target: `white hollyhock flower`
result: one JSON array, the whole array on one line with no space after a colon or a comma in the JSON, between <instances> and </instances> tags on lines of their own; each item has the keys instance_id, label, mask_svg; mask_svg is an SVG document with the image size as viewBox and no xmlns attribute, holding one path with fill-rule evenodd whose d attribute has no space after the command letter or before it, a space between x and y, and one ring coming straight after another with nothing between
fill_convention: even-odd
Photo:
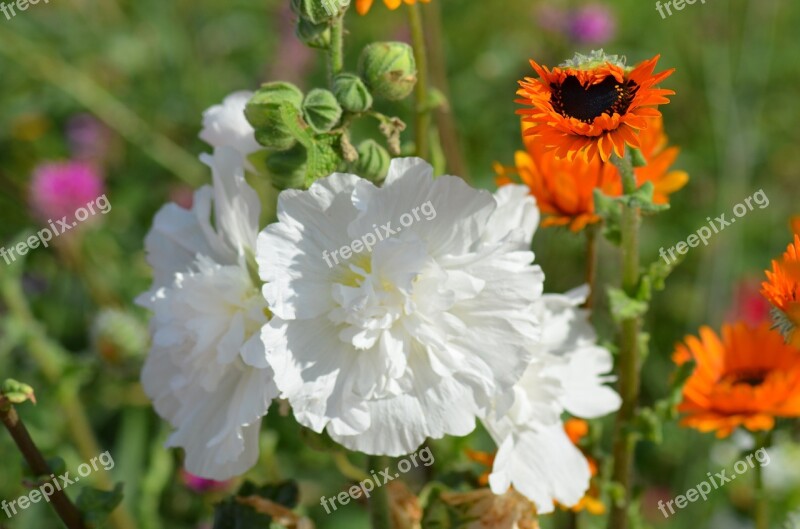
<instances>
[{"instance_id":1,"label":"white hollyhock flower","mask_svg":"<svg viewBox=\"0 0 800 529\"><path fill-rule=\"evenodd\" d=\"M504 494L511 485L536 504L539 513L552 512L555 501L568 506L576 504L588 489L591 475L588 462L566 435L561 417L564 411L581 418L595 418L616 411L622 403L619 395L604 384L614 379L606 375L613 367L611 353L595 344L596 337L588 319L588 312L577 307L585 300L587 290L582 288L563 295L545 295L537 307L543 330L543 340L532 347L537 353L514 389L514 402L508 413L493 413L483 422L499 448L489 480L493 493Z\"/></svg>"},{"instance_id":2,"label":"white hollyhock flower","mask_svg":"<svg viewBox=\"0 0 800 529\"><path fill-rule=\"evenodd\" d=\"M199 135L201 139L216 149L222 147L231 147L242 155L245 160L245 167L252 172L256 171L247 159L249 155L264 148L256 141L253 128L247 120L244 113L245 107L254 93L249 91L237 91L227 96L221 104L214 105L203 112L203 127Z\"/></svg>"},{"instance_id":3,"label":"white hollyhock flower","mask_svg":"<svg viewBox=\"0 0 800 529\"><path fill-rule=\"evenodd\" d=\"M145 241L148 261L154 272L153 287L136 301L153 312L150 324L152 346L142 371L142 383L157 412L171 423L174 429L167 446L182 447L186 453L185 466L189 472L207 478L223 480L243 473L256 462L258 455L258 435L261 419L278 393L272 370L267 363L259 329L267 322L266 304L254 279L248 267L248 254L251 260L258 230L259 198L245 181L242 155L227 147L221 147L215 155L201 157L213 170L213 187L204 187L196 191L191 211L169 203L159 211Z\"/></svg>"},{"instance_id":4,"label":"white hollyhock flower","mask_svg":"<svg viewBox=\"0 0 800 529\"><path fill-rule=\"evenodd\" d=\"M348 448L372 454L398 455L414 451L426 438L468 434L474 428L476 416L494 402L511 404L512 389L533 355L529 345L540 337L535 308L542 291L543 275L528 248L537 213L532 198L502 194L502 199L472 188L455 176L432 177L432 168L420 159L393 159L383 188L351 174L335 174L314 183L308 191L288 190L279 195L279 222L269 226L259 235L257 255L265 296L274 316L263 332L269 364L274 368L279 389L288 398L299 422L315 431L327 433ZM373 246L329 266L323 256L377 231L382 237ZM508 218L520 210L502 207L511 200L527 203L527 218ZM432 212L405 227L398 219L421 209Z\"/></svg>"}]
</instances>

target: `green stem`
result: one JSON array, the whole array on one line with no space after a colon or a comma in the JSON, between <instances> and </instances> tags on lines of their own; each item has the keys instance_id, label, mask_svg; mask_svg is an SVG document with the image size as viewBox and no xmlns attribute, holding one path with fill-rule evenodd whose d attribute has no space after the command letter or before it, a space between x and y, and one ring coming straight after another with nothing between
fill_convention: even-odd
<instances>
[{"instance_id":1,"label":"green stem","mask_svg":"<svg viewBox=\"0 0 800 529\"><path fill-rule=\"evenodd\" d=\"M14 408L3 395L0 395L0 420L4 425L32 470L38 476L50 476L52 472L44 457L32 439L27 429ZM81 513L60 487L59 490L54 491L48 501L52 506L65 525L69 529L86 529Z\"/></svg>"},{"instance_id":2,"label":"green stem","mask_svg":"<svg viewBox=\"0 0 800 529\"><path fill-rule=\"evenodd\" d=\"M392 529L390 507L388 491L387 487L379 486L376 482L376 486L369 499L371 528L374 529ZM389 466L389 459L385 456L370 456L367 463L368 473L370 469L378 472Z\"/></svg>"},{"instance_id":3,"label":"green stem","mask_svg":"<svg viewBox=\"0 0 800 529\"><path fill-rule=\"evenodd\" d=\"M332 20L331 25L331 41L329 51L329 61L330 81L331 87L335 76L342 72L344 68L344 12Z\"/></svg>"},{"instance_id":4,"label":"green stem","mask_svg":"<svg viewBox=\"0 0 800 529\"><path fill-rule=\"evenodd\" d=\"M205 180L205 170L198 160L167 137L154 130L146 121L79 69L48 54L39 44L9 30L0 32L0 52L16 63L31 76L51 83L73 98L103 121L127 140L138 147L156 162L190 185L201 185Z\"/></svg>"},{"instance_id":5,"label":"green stem","mask_svg":"<svg viewBox=\"0 0 800 529\"><path fill-rule=\"evenodd\" d=\"M767 497L767 493L763 478L763 466L760 464L755 466L755 497L754 520L756 529L769 529L769 508ZM766 449L770 444L770 436L768 432L759 436L758 449Z\"/></svg>"},{"instance_id":6,"label":"green stem","mask_svg":"<svg viewBox=\"0 0 800 529\"><path fill-rule=\"evenodd\" d=\"M612 480L621 486L624 494L622 498L613 504L609 520L609 529L628 529L628 515L631 499L632 471L635 441L630 432L630 428L635 418L638 404L640 385L640 364L638 342L641 319L634 317L623 320L621 324L620 347L617 370L622 404L615 423L613 451L613 469ZM640 275L639 256L640 209L623 204L621 219L622 275L622 288L630 297L635 297ZM622 159L614 157L613 161L622 175L623 187L626 194L631 193L636 187L632 164L629 157Z\"/></svg>"},{"instance_id":7,"label":"green stem","mask_svg":"<svg viewBox=\"0 0 800 529\"><path fill-rule=\"evenodd\" d=\"M415 139L417 156L424 159L429 158L430 144L430 134L431 112L429 101L428 69L427 50L419 3L408 4L409 21L414 55L417 71L417 82L415 86Z\"/></svg>"},{"instance_id":8,"label":"green stem","mask_svg":"<svg viewBox=\"0 0 800 529\"><path fill-rule=\"evenodd\" d=\"M361 469L350 462L345 452L334 452L332 456L335 464L340 473L344 476L354 481L360 482L370 478L369 474L368 474Z\"/></svg>"},{"instance_id":9,"label":"green stem","mask_svg":"<svg viewBox=\"0 0 800 529\"><path fill-rule=\"evenodd\" d=\"M25 329L26 343L30 355L49 383L58 388L57 394L67 426L81 456L85 461L89 461L102 452L93 431L85 409L81 402L77 385L66 380L64 374L69 362L69 353L47 335L41 324L35 319L26 301L17 277L5 277L0 283L0 297L5 303L9 316L15 319L21 327ZM117 529L134 529L136 526L123 504L110 514L111 525ZM105 473L92 473L92 478L102 489L113 490L113 483Z\"/></svg>"},{"instance_id":10,"label":"green stem","mask_svg":"<svg viewBox=\"0 0 800 529\"><path fill-rule=\"evenodd\" d=\"M585 228L586 244L586 282L590 290L583 307L587 309L592 309L595 296L595 287L597 272L596 268L597 260L597 235L599 228L597 225L590 225Z\"/></svg>"},{"instance_id":11,"label":"green stem","mask_svg":"<svg viewBox=\"0 0 800 529\"><path fill-rule=\"evenodd\" d=\"M431 84L442 93L446 101L450 101L450 92L443 46L441 4L440 2L433 2L425 6L426 15L423 20L428 45L429 72L431 79ZM458 132L458 127L450 104L444 104L437 108L434 115L449 173L460 177L469 183L468 168L464 160Z\"/></svg>"}]
</instances>

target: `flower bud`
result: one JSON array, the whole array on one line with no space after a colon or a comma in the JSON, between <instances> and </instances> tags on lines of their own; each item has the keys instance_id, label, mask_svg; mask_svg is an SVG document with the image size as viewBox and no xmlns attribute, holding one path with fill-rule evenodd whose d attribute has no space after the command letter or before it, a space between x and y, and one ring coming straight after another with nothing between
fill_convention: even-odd
<instances>
[{"instance_id":1,"label":"flower bud","mask_svg":"<svg viewBox=\"0 0 800 529\"><path fill-rule=\"evenodd\" d=\"M300 18L296 28L296 37L308 46L313 48L326 49L330 47L330 25L326 23L320 24L315 24L305 19Z\"/></svg>"},{"instance_id":2,"label":"flower bud","mask_svg":"<svg viewBox=\"0 0 800 529\"><path fill-rule=\"evenodd\" d=\"M303 116L305 120L312 128L316 132L321 133L330 131L339 121L342 115L342 109L333 93L325 89L315 88L308 93L303 103Z\"/></svg>"},{"instance_id":3,"label":"flower bud","mask_svg":"<svg viewBox=\"0 0 800 529\"><path fill-rule=\"evenodd\" d=\"M359 62L359 73L375 96L394 101L407 97L413 89L417 81L417 71L412 48L407 44L399 42L378 42L369 45L362 51Z\"/></svg>"},{"instance_id":4,"label":"flower bud","mask_svg":"<svg viewBox=\"0 0 800 529\"><path fill-rule=\"evenodd\" d=\"M285 82L271 82L263 85L253 96L247 104L245 110L245 115L250 123L254 127L256 140L269 149L279 151L287 150L293 146L296 141L281 118L280 107L282 103L288 103L298 109L302 106L303 93L293 84Z\"/></svg>"},{"instance_id":5,"label":"flower bud","mask_svg":"<svg viewBox=\"0 0 800 529\"><path fill-rule=\"evenodd\" d=\"M117 309L103 309L96 317L91 328L91 341L94 348L104 360L115 365L127 358L138 357L143 357L147 349L148 335L146 327L133 315L125 311Z\"/></svg>"},{"instance_id":6,"label":"flower bud","mask_svg":"<svg viewBox=\"0 0 800 529\"><path fill-rule=\"evenodd\" d=\"M302 18L316 24L326 23L335 17L340 15L344 7L350 3L349 0L346 3L340 0L292 0L290 5L293 12Z\"/></svg>"},{"instance_id":7,"label":"flower bud","mask_svg":"<svg viewBox=\"0 0 800 529\"><path fill-rule=\"evenodd\" d=\"M282 190L294 188L301 189L305 187L307 153L304 147L298 144L286 151L273 153L268 156L265 163L270 174L272 185L277 189Z\"/></svg>"},{"instance_id":8,"label":"flower bud","mask_svg":"<svg viewBox=\"0 0 800 529\"><path fill-rule=\"evenodd\" d=\"M356 113L367 111L372 106L373 100L372 96L361 79L357 76L353 74L344 73L336 76L333 83L333 91L337 100L345 110Z\"/></svg>"},{"instance_id":9,"label":"flower bud","mask_svg":"<svg viewBox=\"0 0 800 529\"><path fill-rule=\"evenodd\" d=\"M381 182L386 176L388 172L390 164L390 156L386 149L379 145L376 141L370 139L362 142L357 149L358 155L358 159L353 165L355 172L360 176L374 182Z\"/></svg>"}]
</instances>

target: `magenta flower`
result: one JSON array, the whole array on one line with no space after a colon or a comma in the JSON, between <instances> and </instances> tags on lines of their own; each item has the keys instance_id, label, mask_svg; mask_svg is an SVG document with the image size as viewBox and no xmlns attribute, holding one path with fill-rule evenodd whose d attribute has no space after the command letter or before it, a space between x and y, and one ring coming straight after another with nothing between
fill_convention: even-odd
<instances>
[{"instance_id":1,"label":"magenta flower","mask_svg":"<svg viewBox=\"0 0 800 529\"><path fill-rule=\"evenodd\" d=\"M35 216L43 222L56 221L67 216L67 222L72 223L75 219L75 212L80 208L84 208L104 194L104 183L101 176L93 166L85 162L73 161L65 162L52 162L40 164L34 170L29 189L31 207Z\"/></svg>"},{"instance_id":2,"label":"magenta flower","mask_svg":"<svg viewBox=\"0 0 800 529\"><path fill-rule=\"evenodd\" d=\"M601 4L592 4L581 7L571 14L569 25L569 32L572 38L580 44L595 45L604 44L613 38L616 30L616 21L614 16L610 9L606 6Z\"/></svg>"},{"instance_id":3,"label":"magenta flower","mask_svg":"<svg viewBox=\"0 0 800 529\"><path fill-rule=\"evenodd\" d=\"M182 469L181 474L184 485L191 490L197 493L204 493L218 491L227 488L231 481L217 481L200 477L190 473Z\"/></svg>"}]
</instances>

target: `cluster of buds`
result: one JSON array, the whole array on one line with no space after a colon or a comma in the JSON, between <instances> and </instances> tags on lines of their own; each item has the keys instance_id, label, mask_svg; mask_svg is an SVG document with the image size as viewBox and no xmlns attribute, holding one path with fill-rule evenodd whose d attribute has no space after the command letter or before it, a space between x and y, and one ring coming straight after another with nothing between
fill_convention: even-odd
<instances>
[{"instance_id":1,"label":"cluster of buds","mask_svg":"<svg viewBox=\"0 0 800 529\"><path fill-rule=\"evenodd\" d=\"M365 46L359 58L357 72L335 72L327 88L312 88L306 94L289 82L267 82L255 93L246 106L245 115L255 130L255 138L268 152L265 163L273 184L277 189L306 188L317 179L335 171L352 172L378 183L387 175L391 155L400 155L399 133L406 127L401 120L388 117L372 109L375 100L398 101L410 96L417 81L417 71L412 47L402 42L379 42ZM349 0L333 0L334 4L311 0L292 0L292 8L297 18L297 35L306 45L332 52L330 47L342 45L332 41L331 34L349 5ZM386 137L387 148L373 139L366 139L354 146L350 137L350 126L357 118L368 116L378 120L381 133Z\"/></svg>"}]
</instances>

